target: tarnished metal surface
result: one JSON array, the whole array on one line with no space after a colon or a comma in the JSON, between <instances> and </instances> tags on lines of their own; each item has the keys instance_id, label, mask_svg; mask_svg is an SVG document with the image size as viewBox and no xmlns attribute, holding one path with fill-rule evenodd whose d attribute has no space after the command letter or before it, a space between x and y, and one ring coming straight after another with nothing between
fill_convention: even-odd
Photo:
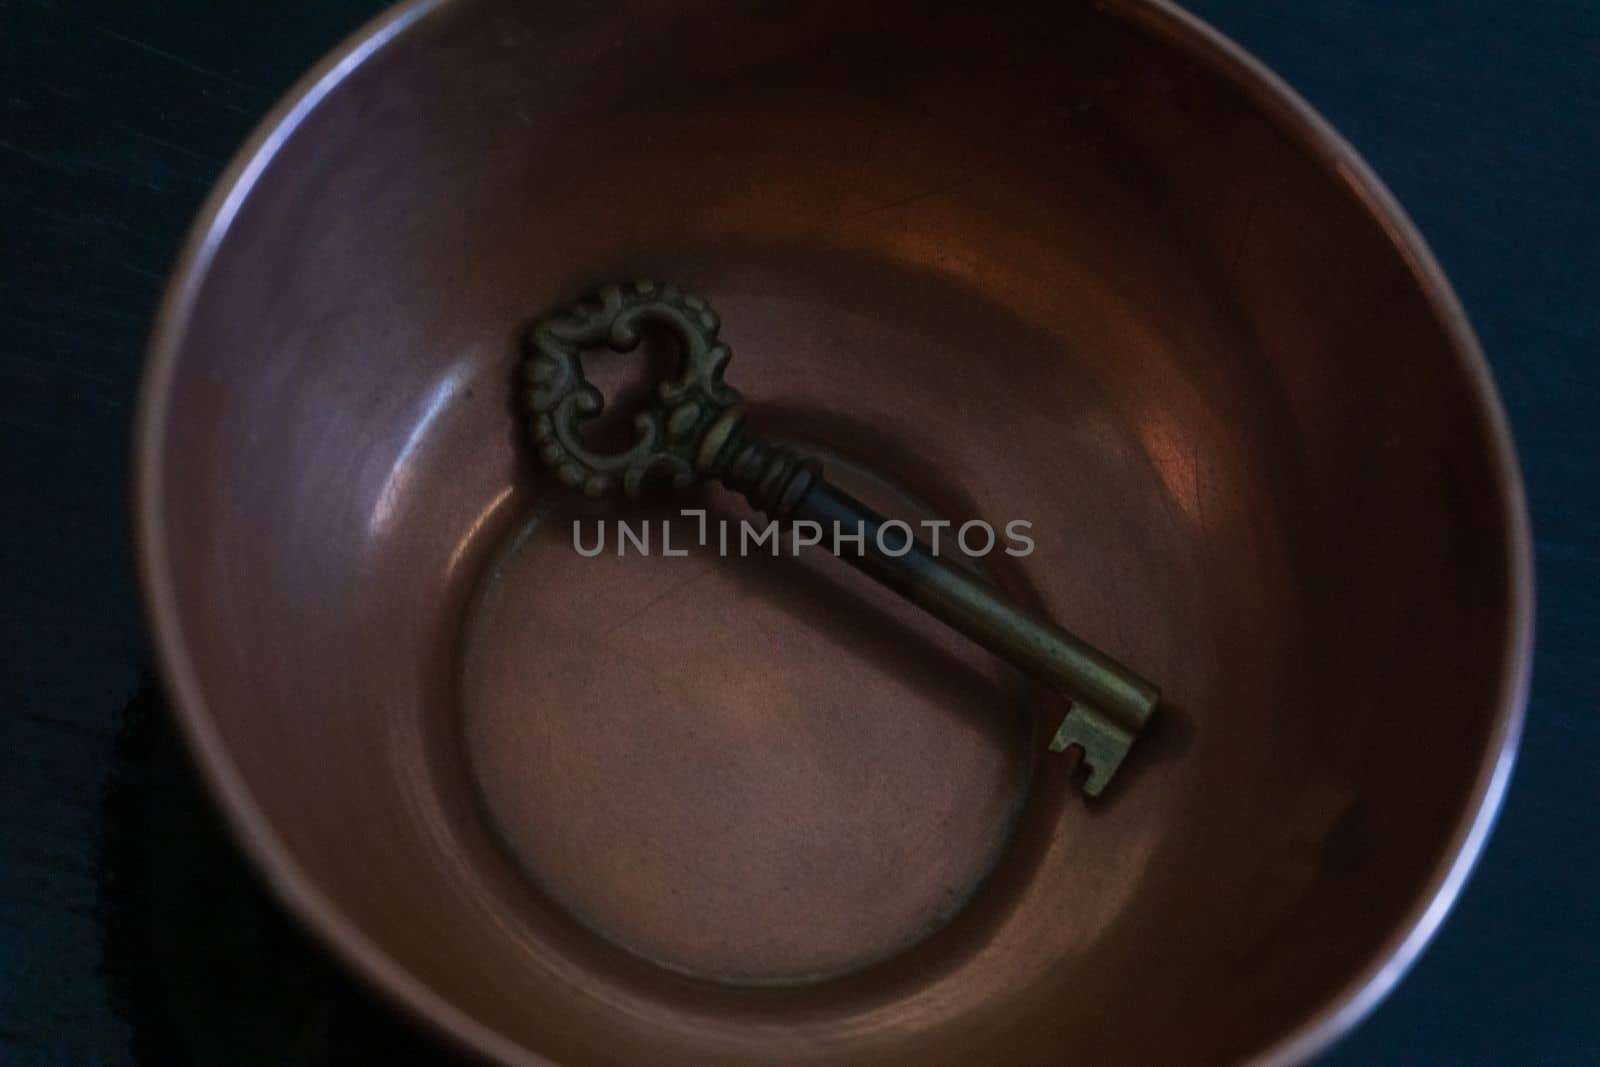
<instances>
[{"instance_id":1,"label":"tarnished metal surface","mask_svg":"<svg viewBox=\"0 0 1600 1067\"><path fill-rule=\"evenodd\" d=\"M1158 703L1158 688L1074 635L1027 612L968 569L947 562L908 528L903 543L884 536L885 517L825 480L821 463L750 436L738 393L721 381L732 351L718 338L720 320L704 299L673 285L643 282L605 284L594 296L534 322L522 371L529 434L541 458L563 483L595 498L618 486L637 499L645 479L661 471L678 490L704 478L718 480L774 520L811 524L837 548L841 531L852 536L839 556L1021 669L1037 674L1074 702L1048 745L1055 753L1074 749L1088 768L1083 790L1094 797L1103 791ZM583 444L583 424L602 415L605 397L583 375L582 348L606 345L618 353L635 350L650 325L668 329L679 347L681 368L661 381L646 383L654 403L635 417L635 440L626 450L599 454Z\"/></svg>"}]
</instances>

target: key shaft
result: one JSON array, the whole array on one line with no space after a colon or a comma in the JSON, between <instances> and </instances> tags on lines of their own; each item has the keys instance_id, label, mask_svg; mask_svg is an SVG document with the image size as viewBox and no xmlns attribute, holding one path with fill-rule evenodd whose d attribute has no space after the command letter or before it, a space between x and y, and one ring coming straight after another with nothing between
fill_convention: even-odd
<instances>
[{"instance_id":1,"label":"key shaft","mask_svg":"<svg viewBox=\"0 0 1600 1067\"><path fill-rule=\"evenodd\" d=\"M847 535L850 551L838 551L839 557L1008 662L1045 682L1073 703L1049 745L1057 753L1077 745L1088 770L1084 790L1097 796L1106 786L1160 700L1157 687L1076 635L1028 611L976 573L947 561L913 535L890 534L882 529L889 520L823 478L820 464L788 449L749 438L744 432L742 413L735 408L723 417L733 428L707 438L714 443L727 437L718 454L701 459L700 472L718 479L770 517L785 523L815 523L829 539L837 532Z\"/></svg>"}]
</instances>

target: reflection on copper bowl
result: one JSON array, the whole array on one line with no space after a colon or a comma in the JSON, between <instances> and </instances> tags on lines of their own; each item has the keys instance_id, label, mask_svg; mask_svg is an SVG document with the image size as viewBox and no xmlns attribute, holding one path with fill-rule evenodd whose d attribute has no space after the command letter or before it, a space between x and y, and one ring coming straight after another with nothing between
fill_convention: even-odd
<instances>
[{"instance_id":1,"label":"reflection on copper bowl","mask_svg":"<svg viewBox=\"0 0 1600 1067\"><path fill-rule=\"evenodd\" d=\"M1526 522L1512 447L1482 358L1443 277L1403 215L1349 149L1280 84L1201 25L1153 0L1057 5L615 3L421 0L384 15L318 68L263 126L221 183L176 272L153 342L137 432L137 525L144 590L171 697L221 806L277 893L341 958L417 1016L490 1058L508 1063L792 1064L1153 1063L1300 1059L1329 1042L1384 994L1437 926L1483 841L1510 769L1529 667L1531 580ZM1031 521L1035 553L982 562L998 585L1161 683L1167 700L1105 798L1087 804L1042 746L1060 701L827 558L580 557L567 536L574 503L525 453L513 396L520 327L599 281L648 276L684 281L712 299L763 433L824 453L845 488L898 515Z\"/></svg>"}]
</instances>

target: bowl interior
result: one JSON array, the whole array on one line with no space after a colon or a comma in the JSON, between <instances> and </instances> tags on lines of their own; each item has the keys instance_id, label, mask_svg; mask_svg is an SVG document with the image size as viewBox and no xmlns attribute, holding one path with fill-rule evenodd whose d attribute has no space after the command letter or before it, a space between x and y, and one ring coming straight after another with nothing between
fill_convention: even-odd
<instances>
[{"instance_id":1,"label":"bowl interior","mask_svg":"<svg viewBox=\"0 0 1600 1067\"><path fill-rule=\"evenodd\" d=\"M345 953L455 1030L558 1062L744 1063L1205 1062L1258 1053L1338 1010L1419 922L1476 813L1507 737L1518 628L1515 502L1482 381L1433 284L1288 107L1239 86L1170 16L1136 3L1007 9L922 5L606 4L465 0L428 7L299 116L188 278L150 381L143 547L162 649L203 756L277 882ZM519 327L598 282L637 276L682 281L717 307L753 426L826 455L839 479L898 515L1032 522L1033 554L981 560L997 583L1161 683L1168 701L1105 800L1087 805L1040 743L1062 704L828 559L579 557L567 537L574 504L528 457L513 413ZM704 492L692 504L738 518L734 504Z\"/></svg>"}]
</instances>

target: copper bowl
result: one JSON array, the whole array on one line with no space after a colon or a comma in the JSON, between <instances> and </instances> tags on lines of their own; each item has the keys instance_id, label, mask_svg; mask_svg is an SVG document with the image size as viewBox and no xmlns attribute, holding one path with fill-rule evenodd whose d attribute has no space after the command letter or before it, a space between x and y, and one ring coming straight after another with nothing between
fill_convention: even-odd
<instances>
[{"instance_id":1,"label":"copper bowl","mask_svg":"<svg viewBox=\"0 0 1600 1067\"><path fill-rule=\"evenodd\" d=\"M825 1064L1282 1062L1317 1051L1382 997L1437 927L1485 838L1511 766L1529 669L1531 580L1528 533L1513 449L1481 354L1441 272L1395 203L1345 144L1267 72L1191 18L1151 0L1041 6L424 0L395 8L303 80L235 161L192 235L155 331L137 429L137 548L155 641L181 721L222 808L280 897L357 972L466 1047L502 1063ZM599 281L642 275L686 282L719 306L753 423L830 456L841 480L890 511L1033 522L1035 554L986 564L995 581L1163 684L1168 700L1104 801L1086 804L1038 740L1060 708L1014 672L825 559L579 558L563 540L571 502L525 456L511 398L521 324Z\"/></svg>"}]
</instances>

